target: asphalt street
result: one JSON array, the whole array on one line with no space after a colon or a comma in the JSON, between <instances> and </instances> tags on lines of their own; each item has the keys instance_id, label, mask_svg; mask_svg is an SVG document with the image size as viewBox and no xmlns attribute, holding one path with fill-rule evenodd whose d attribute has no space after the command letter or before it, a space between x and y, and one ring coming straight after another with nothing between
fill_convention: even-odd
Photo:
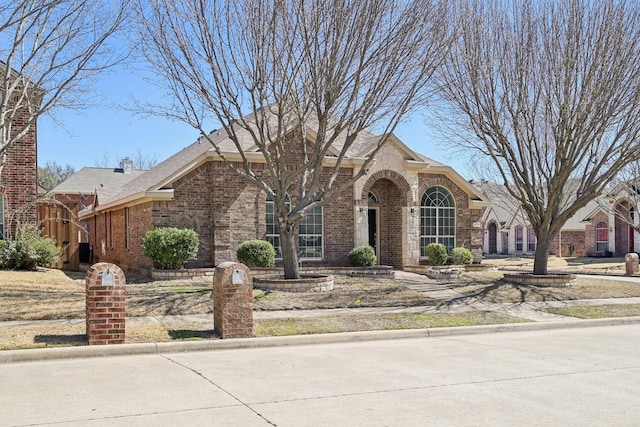
<instances>
[{"instance_id":1,"label":"asphalt street","mask_svg":"<svg viewBox=\"0 0 640 427\"><path fill-rule=\"evenodd\" d=\"M462 335L420 338L188 352L47 360L0 364L0 426L489 426L640 426L640 325L628 325Z\"/></svg>"}]
</instances>

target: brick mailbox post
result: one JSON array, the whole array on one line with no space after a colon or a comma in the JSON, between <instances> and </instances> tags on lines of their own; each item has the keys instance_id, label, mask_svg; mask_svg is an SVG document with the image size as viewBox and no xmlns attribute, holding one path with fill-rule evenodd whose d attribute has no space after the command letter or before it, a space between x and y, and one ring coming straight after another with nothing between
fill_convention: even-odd
<instances>
[{"instance_id":1,"label":"brick mailbox post","mask_svg":"<svg viewBox=\"0 0 640 427\"><path fill-rule=\"evenodd\" d=\"M639 261L639 257L638 254L634 253L627 253L625 256L625 265L626 275L631 275L640 271Z\"/></svg>"},{"instance_id":2,"label":"brick mailbox post","mask_svg":"<svg viewBox=\"0 0 640 427\"><path fill-rule=\"evenodd\" d=\"M213 280L213 293L214 327L220 338L242 338L253 337L253 309L252 280L249 268L243 264L231 262L223 262L216 267Z\"/></svg>"},{"instance_id":3,"label":"brick mailbox post","mask_svg":"<svg viewBox=\"0 0 640 427\"><path fill-rule=\"evenodd\" d=\"M126 279L124 273L117 265L110 263L96 263L88 270L86 276L86 333L89 345L120 344L125 343L125 322L126 310L125 289Z\"/></svg>"}]
</instances>

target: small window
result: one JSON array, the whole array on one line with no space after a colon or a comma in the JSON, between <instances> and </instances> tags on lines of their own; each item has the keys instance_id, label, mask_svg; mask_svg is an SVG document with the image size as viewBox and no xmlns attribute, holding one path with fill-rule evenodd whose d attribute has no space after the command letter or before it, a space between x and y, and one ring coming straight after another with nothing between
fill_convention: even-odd
<instances>
[{"instance_id":1,"label":"small window","mask_svg":"<svg viewBox=\"0 0 640 427\"><path fill-rule=\"evenodd\" d=\"M609 250L608 245L608 228L606 222L600 221L596 226L596 252L604 252Z\"/></svg>"},{"instance_id":2,"label":"small window","mask_svg":"<svg viewBox=\"0 0 640 427\"><path fill-rule=\"evenodd\" d=\"M515 248L516 252L522 252L523 250L523 227L519 226L515 226Z\"/></svg>"},{"instance_id":3,"label":"small window","mask_svg":"<svg viewBox=\"0 0 640 427\"><path fill-rule=\"evenodd\" d=\"M528 252L535 252L536 250L536 241L537 243L536 236L534 230L530 227L528 230Z\"/></svg>"},{"instance_id":4,"label":"small window","mask_svg":"<svg viewBox=\"0 0 640 427\"><path fill-rule=\"evenodd\" d=\"M368 202L369 206L373 205L377 205L379 202L377 197L373 192L369 192L368 195Z\"/></svg>"}]
</instances>

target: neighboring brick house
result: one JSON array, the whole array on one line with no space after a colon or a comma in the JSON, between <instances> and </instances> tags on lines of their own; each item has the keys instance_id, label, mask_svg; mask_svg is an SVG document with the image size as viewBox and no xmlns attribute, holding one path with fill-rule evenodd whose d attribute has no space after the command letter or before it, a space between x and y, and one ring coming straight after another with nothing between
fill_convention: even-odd
<instances>
[{"instance_id":1,"label":"neighboring brick house","mask_svg":"<svg viewBox=\"0 0 640 427\"><path fill-rule=\"evenodd\" d=\"M484 208L488 206L479 191L451 168L414 152L393 135L377 155L368 172L334 201L306 214L299 229L299 239L303 265L346 265L348 252L359 245L370 244L376 249L379 263L396 267L419 264L425 257L426 244L433 241L442 242L449 247L462 246L472 249L478 262L481 256L482 232L479 221ZM113 262L127 269L150 269L151 263L142 255L139 239L147 231L156 227L188 227L197 231L201 241L198 257L187 267L207 267L235 259L235 252L241 242L255 238L268 240L278 245L272 204L256 185L229 169L206 140L202 138L131 181L117 194L98 191L93 207L80 213L81 221L88 225L94 260ZM336 185L349 179L359 167L379 137L368 133L361 135L344 160ZM240 166L241 157L231 142L218 132L209 136L215 139L228 159ZM264 174L264 160L251 141L242 141L253 170ZM329 156L324 159L329 165L333 159Z\"/></svg>"},{"instance_id":2,"label":"neighboring brick house","mask_svg":"<svg viewBox=\"0 0 640 427\"><path fill-rule=\"evenodd\" d=\"M491 205L484 213L481 221L483 225L483 253L489 255L493 254L514 255L533 255L536 249L537 241L535 233L519 204L507 191L503 185L487 182L478 183L486 199L490 201ZM589 226L585 219L592 210L598 205L598 201L592 201L582 208L564 224L560 232L553 240L549 251L551 255L568 256L587 256L595 255L589 243Z\"/></svg>"},{"instance_id":3,"label":"neighboring brick house","mask_svg":"<svg viewBox=\"0 0 640 427\"><path fill-rule=\"evenodd\" d=\"M624 184L619 184L606 195L598 198L584 217L586 250L588 256L622 256L630 252L640 252L640 235L630 223L638 224L638 204L639 200L637 194L628 195L628 186Z\"/></svg>"},{"instance_id":4,"label":"neighboring brick house","mask_svg":"<svg viewBox=\"0 0 640 427\"><path fill-rule=\"evenodd\" d=\"M89 236L92 231L89 223L79 227L76 217L77 213L93 205L97 194L103 194L107 192L118 193L129 182L145 172L141 170L135 170L132 161L128 158L123 158L119 168L107 168L87 167L83 168L75 174L51 190L51 194L57 203L40 203L39 209L41 226L45 235L52 237L65 249L60 263L63 269L77 269L79 262L90 262L91 256L91 249L89 241ZM62 204L66 208L60 208Z\"/></svg>"},{"instance_id":5,"label":"neighboring brick house","mask_svg":"<svg viewBox=\"0 0 640 427\"><path fill-rule=\"evenodd\" d=\"M17 223L24 223L37 224L37 211L35 203L38 195L37 174L37 137L36 126L34 122L24 137L8 146L6 160L0 176L0 238L8 237L14 235ZM17 128L24 127L27 121L27 116L22 119L14 120L12 126Z\"/></svg>"}]
</instances>

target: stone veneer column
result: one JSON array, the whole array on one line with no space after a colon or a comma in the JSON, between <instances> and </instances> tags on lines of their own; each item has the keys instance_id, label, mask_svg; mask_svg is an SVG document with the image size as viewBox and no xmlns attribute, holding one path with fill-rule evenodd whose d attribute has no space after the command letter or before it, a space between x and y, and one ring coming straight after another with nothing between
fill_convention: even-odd
<instances>
[{"instance_id":1,"label":"stone veneer column","mask_svg":"<svg viewBox=\"0 0 640 427\"><path fill-rule=\"evenodd\" d=\"M96 263L86 272L86 333L89 345L120 344L125 343L125 324L126 310L125 289L126 279L124 273L117 265L110 263Z\"/></svg>"},{"instance_id":2,"label":"stone veneer column","mask_svg":"<svg viewBox=\"0 0 640 427\"><path fill-rule=\"evenodd\" d=\"M249 268L242 263L224 262L217 266L214 274L213 285L213 295L214 327L220 338L244 338L253 337L253 311L252 278Z\"/></svg>"}]
</instances>

